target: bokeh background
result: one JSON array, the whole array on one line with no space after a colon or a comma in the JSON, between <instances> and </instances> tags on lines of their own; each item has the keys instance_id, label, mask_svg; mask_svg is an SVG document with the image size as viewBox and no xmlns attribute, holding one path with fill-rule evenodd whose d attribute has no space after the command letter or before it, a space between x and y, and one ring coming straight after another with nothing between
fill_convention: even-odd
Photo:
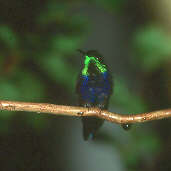
<instances>
[{"instance_id":1,"label":"bokeh background","mask_svg":"<svg viewBox=\"0 0 171 171\"><path fill-rule=\"evenodd\" d=\"M76 49L89 50L95 49L102 53L113 75L115 83L113 95L110 102L110 111L122 113L139 113L171 107L171 2L167 0L90 0L85 1L81 0L0 0L0 100L13 100L31 102L42 102L67 105L77 105L77 96L75 92L75 85L83 58ZM89 170L98 171L156 171L171 170L171 164L170 160L171 154L171 123L169 119L140 124L134 124L131 130L125 131L118 125L106 122L100 130L96 140L85 142L82 137L82 127L80 119L76 118L21 112L13 112L1 111L0 116L0 170L7 171L16 171L20 170L29 171L58 171L85 171Z\"/></svg>"}]
</instances>

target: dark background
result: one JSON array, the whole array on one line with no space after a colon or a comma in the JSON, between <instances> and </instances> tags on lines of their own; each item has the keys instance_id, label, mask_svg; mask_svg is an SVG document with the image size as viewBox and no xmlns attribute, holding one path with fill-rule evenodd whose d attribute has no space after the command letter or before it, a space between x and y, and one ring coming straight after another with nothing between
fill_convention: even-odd
<instances>
[{"instance_id":1,"label":"dark background","mask_svg":"<svg viewBox=\"0 0 171 171\"><path fill-rule=\"evenodd\" d=\"M53 0L0 0L0 96L2 100L13 100L31 102L41 102L68 105L77 105L77 97L75 93L75 85L83 58L76 50L78 49L89 50L95 49L102 53L113 75L115 83L113 95L110 102L110 111L122 113L139 113L167 108L171 107L171 66L171 31L171 2L164 0L157 1L153 0L94 0L90 1L76 0L61 1ZM7 171L15 171L22 170L27 171L64 170L85 171L89 170L98 171L111 170L122 171L156 171L171 170L170 154L171 152L170 119L140 124L133 124L131 131L125 131L118 125L106 122L100 130L96 140L85 142L82 137L82 127L80 119L74 118L24 112L13 112L1 111L0 118L0 170Z\"/></svg>"}]
</instances>

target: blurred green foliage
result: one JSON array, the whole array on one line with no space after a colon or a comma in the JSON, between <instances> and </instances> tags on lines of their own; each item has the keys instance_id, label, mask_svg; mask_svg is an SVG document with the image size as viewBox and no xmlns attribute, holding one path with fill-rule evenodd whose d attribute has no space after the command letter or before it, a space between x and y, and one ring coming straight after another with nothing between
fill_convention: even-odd
<instances>
[{"instance_id":1,"label":"blurred green foliage","mask_svg":"<svg viewBox=\"0 0 171 171\"><path fill-rule=\"evenodd\" d=\"M128 145L123 148L125 148L124 151L124 156L127 163L127 165L131 166L132 168L135 167L136 169L136 166L139 161L139 160L144 161L151 162L151 160L153 157L154 154L155 156L158 152L161 146L161 142L158 138L156 134L153 132L148 131L148 132L144 130L141 130L141 134L140 134L137 132L133 131L134 136L134 140L133 140L127 144ZM125 151L126 151L128 152L125 153Z\"/></svg>"},{"instance_id":2,"label":"blurred green foliage","mask_svg":"<svg viewBox=\"0 0 171 171\"><path fill-rule=\"evenodd\" d=\"M59 82L66 86L70 91L74 89L76 87L74 87L77 76L77 72L78 73L76 69L72 69L74 68L69 64L66 62L65 61L63 57L62 59L62 54L60 55L55 54L48 58L43 58L43 60L41 62L41 66L43 67L44 71L46 71L50 78L51 77L55 82ZM64 69L65 67L65 71Z\"/></svg>"},{"instance_id":3,"label":"blurred green foliage","mask_svg":"<svg viewBox=\"0 0 171 171\"><path fill-rule=\"evenodd\" d=\"M13 49L18 47L18 42L19 44L18 40L18 37L16 33L12 30L11 29L11 28L5 25L0 25L0 37L1 45L2 43L3 47L7 47L11 49Z\"/></svg>"},{"instance_id":4,"label":"blurred green foliage","mask_svg":"<svg viewBox=\"0 0 171 171\"><path fill-rule=\"evenodd\" d=\"M127 0L95 0L96 3L100 6L101 6L109 11L114 12L118 11L117 12L123 11L122 10L124 5L126 1Z\"/></svg>"},{"instance_id":5,"label":"blurred green foliage","mask_svg":"<svg viewBox=\"0 0 171 171\"><path fill-rule=\"evenodd\" d=\"M126 81L122 78L117 78L116 77L115 82L114 96L112 96L112 99L113 103L119 106L124 110L125 110L127 114L130 113L141 113L146 111L147 109L146 105L144 101L141 97L136 94L136 92L133 92L128 89Z\"/></svg>"},{"instance_id":6,"label":"blurred green foliage","mask_svg":"<svg viewBox=\"0 0 171 171\"><path fill-rule=\"evenodd\" d=\"M133 43L136 51L135 58L132 60L136 61L134 63L138 62L138 63L144 71L149 72L151 72L157 69L158 68L165 62L170 58L171 52L171 45L170 47L171 41L169 34L168 36L164 30L163 30L158 26L154 26L148 25L150 26L146 26L138 30L137 31L134 37Z\"/></svg>"},{"instance_id":7,"label":"blurred green foliage","mask_svg":"<svg viewBox=\"0 0 171 171\"><path fill-rule=\"evenodd\" d=\"M11 25L10 21L0 25L0 41L1 47L0 56L1 76L0 83L1 99L8 100L28 101L37 102L46 102L46 95L47 97L46 89L48 89L47 81L40 77L44 74L57 85L62 85L72 93L75 88L75 83L78 72L76 68L72 66L68 60L72 62L77 59L72 59L72 56L83 41L85 29L87 28L87 18L76 14L71 14L72 4L64 2L51 1L47 1L45 6L43 3L42 6L37 6L36 3L31 5L35 5L30 11L29 16L35 16L28 18L27 13L23 13L23 10L17 10L17 8L21 7L16 4L11 4L16 10L15 17L15 21L21 21L21 16L28 19L23 21L22 25L28 26L28 23L33 23L27 27L34 31L21 30L23 32L18 32L18 25L15 24ZM40 125L45 121L40 117L36 120L31 117L27 117L35 127L42 126ZM14 112L2 112L1 116L1 121L7 121ZM6 130L2 128L4 124L1 125L1 130ZM40 12L35 13L36 9ZM31 65L35 63L35 66Z\"/></svg>"}]
</instances>

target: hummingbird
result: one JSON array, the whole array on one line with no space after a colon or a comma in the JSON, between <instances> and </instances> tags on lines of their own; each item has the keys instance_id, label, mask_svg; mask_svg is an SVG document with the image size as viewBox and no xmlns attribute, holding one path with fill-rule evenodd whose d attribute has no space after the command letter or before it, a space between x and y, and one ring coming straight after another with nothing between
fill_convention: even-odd
<instances>
[{"instance_id":1,"label":"hummingbird","mask_svg":"<svg viewBox=\"0 0 171 171\"><path fill-rule=\"evenodd\" d=\"M107 65L104 63L104 59L103 57L98 51L94 50L90 50L86 52L79 50L82 54L84 58L84 62L80 73L78 78L76 87L76 91L78 95L79 106L90 108L91 107L96 107L101 109L102 110L107 110L108 108L109 101L111 94L112 96L113 84L113 80L110 72ZM104 121L105 120L95 117L82 117L83 129L83 134L84 140L93 139L96 135L97 131L102 125Z\"/></svg>"}]
</instances>

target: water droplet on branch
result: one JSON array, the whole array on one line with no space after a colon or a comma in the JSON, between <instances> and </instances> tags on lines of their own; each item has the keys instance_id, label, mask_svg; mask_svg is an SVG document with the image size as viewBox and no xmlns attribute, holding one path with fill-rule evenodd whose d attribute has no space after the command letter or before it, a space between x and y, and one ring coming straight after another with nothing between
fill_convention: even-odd
<instances>
[{"instance_id":1,"label":"water droplet on branch","mask_svg":"<svg viewBox=\"0 0 171 171\"><path fill-rule=\"evenodd\" d=\"M124 130L129 130L131 128L132 124L123 124L121 125Z\"/></svg>"}]
</instances>

